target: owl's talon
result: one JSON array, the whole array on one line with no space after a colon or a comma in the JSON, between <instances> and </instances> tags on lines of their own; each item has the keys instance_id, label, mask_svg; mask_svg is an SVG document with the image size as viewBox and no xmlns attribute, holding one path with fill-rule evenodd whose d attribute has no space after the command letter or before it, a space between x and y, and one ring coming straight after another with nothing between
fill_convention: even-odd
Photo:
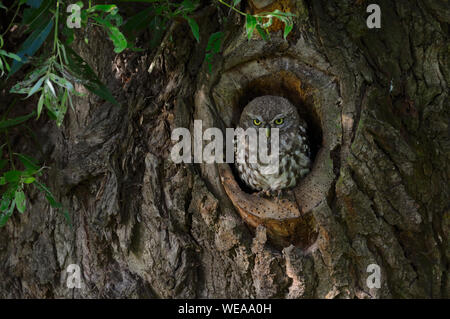
<instances>
[{"instance_id":1,"label":"owl's talon","mask_svg":"<svg viewBox=\"0 0 450 319\"><path fill-rule=\"evenodd\" d=\"M282 190L278 190L277 200L277 204L279 204L281 202L285 202L286 200L291 201L295 201L295 196L292 190L286 189L280 189Z\"/></svg>"},{"instance_id":2,"label":"owl's talon","mask_svg":"<svg viewBox=\"0 0 450 319\"><path fill-rule=\"evenodd\" d=\"M280 204L280 202L283 198L284 197L284 193L283 189L281 189L277 191L277 204Z\"/></svg>"},{"instance_id":3,"label":"owl's talon","mask_svg":"<svg viewBox=\"0 0 450 319\"><path fill-rule=\"evenodd\" d=\"M270 193L271 192L267 190L263 190L258 192L257 191L256 196L263 198L267 197L271 197Z\"/></svg>"}]
</instances>

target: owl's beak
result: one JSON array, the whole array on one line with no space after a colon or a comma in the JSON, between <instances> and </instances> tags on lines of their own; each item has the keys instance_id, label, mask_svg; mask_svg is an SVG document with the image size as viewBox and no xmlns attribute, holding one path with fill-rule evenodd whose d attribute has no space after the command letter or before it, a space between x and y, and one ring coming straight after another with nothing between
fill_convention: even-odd
<instances>
[{"instance_id":1,"label":"owl's beak","mask_svg":"<svg viewBox=\"0 0 450 319\"><path fill-rule=\"evenodd\" d=\"M271 128L270 127L266 127L266 136L269 137L270 137L271 132Z\"/></svg>"}]
</instances>

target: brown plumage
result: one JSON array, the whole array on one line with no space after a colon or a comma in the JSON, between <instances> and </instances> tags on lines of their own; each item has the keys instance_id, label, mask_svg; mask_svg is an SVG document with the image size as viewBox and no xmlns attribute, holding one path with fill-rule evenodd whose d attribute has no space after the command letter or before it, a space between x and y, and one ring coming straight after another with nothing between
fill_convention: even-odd
<instances>
[{"instance_id":1,"label":"brown plumage","mask_svg":"<svg viewBox=\"0 0 450 319\"><path fill-rule=\"evenodd\" d=\"M308 142L307 129L306 122L300 118L296 109L287 99L277 96L270 96L268 95L255 98L244 109L240 118L239 126L245 130L250 127L257 129L262 128L268 129L279 128L279 171L275 173L266 174L267 170L269 164L265 164L258 160L257 163L249 163L248 158L248 139L245 140L245 163L235 163L240 177L248 186L255 190L267 192L279 191L286 188L290 188L295 186L299 180L309 173L311 163L310 158L310 150ZM270 138L268 138L268 145L270 150Z\"/></svg>"}]
</instances>

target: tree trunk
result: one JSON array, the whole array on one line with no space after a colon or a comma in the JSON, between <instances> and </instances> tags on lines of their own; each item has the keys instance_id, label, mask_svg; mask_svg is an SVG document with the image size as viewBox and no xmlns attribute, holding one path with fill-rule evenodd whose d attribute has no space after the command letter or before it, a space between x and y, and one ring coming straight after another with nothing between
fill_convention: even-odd
<instances>
[{"instance_id":1,"label":"tree trunk","mask_svg":"<svg viewBox=\"0 0 450 319\"><path fill-rule=\"evenodd\" d=\"M208 4L197 11L196 19L200 26L200 44L193 39L185 22L174 21L155 51L114 54L111 45L101 32L94 30L77 30L78 39L88 36L89 46L79 40L76 49L93 67L121 103L119 108L92 96L77 98L75 110L69 112L62 129L49 122L34 124L38 140L43 147L42 161L52 168L47 175L47 182L70 212L72 228L62 216L50 208L40 193L27 194L31 204L26 213L14 216L0 233L0 297L127 298L431 298L448 297L450 186L449 28L450 14L447 2L428 0L402 1L377 1L381 9L381 29L369 29L366 24L366 3L362 1L277 1L269 9L289 10L298 14L293 31L285 41L279 26L274 24L270 41L264 41L257 35L247 42L243 18L223 8ZM234 125L246 100L267 93L286 96L299 105L309 120L316 154L312 175L295 194L302 216L309 216L310 222L298 226L295 232L280 239L269 223L259 222L252 226L239 209L239 198L229 193L221 172L221 164L175 164L170 160L171 132L175 127L186 127L193 131L193 119L203 119L203 128ZM211 74L203 57L209 35L220 30L225 31L221 54L213 57ZM82 288L69 289L66 285L70 263L81 266ZM371 264L379 265L381 284L378 288L367 284ZM138 44L148 42L152 34L143 34Z\"/></svg>"}]
</instances>

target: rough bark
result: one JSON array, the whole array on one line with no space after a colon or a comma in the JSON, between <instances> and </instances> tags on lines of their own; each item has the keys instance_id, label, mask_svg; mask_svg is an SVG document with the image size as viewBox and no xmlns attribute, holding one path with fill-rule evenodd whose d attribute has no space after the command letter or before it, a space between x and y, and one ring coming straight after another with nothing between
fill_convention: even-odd
<instances>
[{"instance_id":1,"label":"rough bark","mask_svg":"<svg viewBox=\"0 0 450 319\"><path fill-rule=\"evenodd\" d=\"M290 2L289 7L298 14L293 33L284 42L280 31L273 33L271 43L255 38L247 43L242 19L225 10L206 5L197 13L202 43L195 44L184 22L175 21L156 51L114 54L110 44L101 33L89 29L89 46L80 43L77 49L108 85L123 106L115 107L92 96L77 99L75 111L70 111L61 130L49 122L36 124L37 137L43 147L42 161L52 168L46 179L65 206L69 208L73 226L69 227L61 215L51 209L40 193L27 194L31 202L26 214L14 216L0 233L0 297L255 298L333 298L448 297L450 187L449 26L450 20L448 3L429 0L401 1L378 1L382 10L382 29L366 28L366 3L362 1L315 1ZM336 103L323 105L323 100L312 101L322 130L327 130L323 114L334 114L340 133L327 158L315 157L332 168L332 179L325 196L312 209L314 242L307 245L275 244L263 225L254 229L243 221L224 189L216 165L175 164L169 160L171 130L176 127L192 127L194 118L201 118L209 126L232 120L235 110L219 108L213 97L214 87L225 74L250 67L256 61L273 66L279 59L289 59L311 71L316 83L305 74L301 81L313 85L312 97L337 95ZM203 60L208 35L220 29L226 31L222 54L214 59L212 75ZM68 289L65 284L68 264L80 264L83 276L83 289ZM367 266L374 263L381 267L381 288L367 288ZM204 96L213 101L211 105L201 102ZM284 64L285 71L290 71L293 64ZM313 87L322 80L327 86ZM148 33L139 40L148 41Z\"/></svg>"}]
</instances>

